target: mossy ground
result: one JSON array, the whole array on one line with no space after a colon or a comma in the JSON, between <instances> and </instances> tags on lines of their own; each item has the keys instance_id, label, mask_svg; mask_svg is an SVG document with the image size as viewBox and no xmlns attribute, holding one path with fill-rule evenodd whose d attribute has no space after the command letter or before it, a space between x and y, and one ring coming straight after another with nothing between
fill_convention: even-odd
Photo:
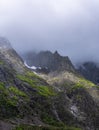
<instances>
[{"instance_id":1,"label":"mossy ground","mask_svg":"<svg viewBox=\"0 0 99 130\"><path fill-rule=\"evenodd\" d=\"M2 61L0 61L0 65L3 65L5 63Z\"/></svg>"},{"instance_id":2,"label":"mossy ground","mask_svg":"<svg viewBox=\"0 0 99 130\"><path fill-rule=\"evenodd\" d=\"M64 126L66 127L60 127L48 126L49 127L43 126L33 126L25 125L21 125L19 126L18 126L14 129L12 130L82 130L79 128Z\"/></svg>"},{"instance_id":3,"label":"mossy ground","mask_svg":"<svg viewBox=\"0 0 99 130\"><path fill-rule=\"evenodd\" d=\"M96 85L90 81L87 80L83 78L79 78L79 79L78 83L82 84L85 88L94 87Z\"/></svg>"},{"instance_id":4,"label":"mossy ground","mask_svg":"<svg viewBox=\"0 0 99 130\"><path fill-rule=\"evenodd\" d=\"M54 96L55 94L54 89L53 91L52 87L45 85L46 84L42 82L41 83L42 79L33 73L32 72L28 72L24 75L17 75L17 78L24 82L25 83L26 83L37 90L38 94L40 94L42 96L49 97L50 96Z\"/></svg>"},{"instance_id":5,"label":"mossy ground","mask_svg":"<svg viewBox=\"0 0 99 130\"><path fill-rule=\"evenodd\" d=\"M24 92L20 90L16 87L14 86L10 86L6 87L5 83L1 82L0 83L0 114L1 112L0 116L6 118L14 117L18 116L19 113L18 108L19 101L21 98L21 102L23 100L24 103L28 97Z\"/></svg>"},{"instance_id":6,"label":"mossy ground","mask_svg":"<svg viewBox=\"0 0 99 130\"><path fill-rule=\"evenodd\" d=\"M1 83L0 81L0 117L3 118L7 117L8 118L13 116L17 116L17 112L18 112L16 105L17 102L15 98L14 97L10 97L10 95L9 91L5 88L4 83Z\"/></svg>"},{"instance_id":7,"label":"mossy ground","mask_svg":"<svg viewBox=\"0 0 99 130\"><path fill-rule=\"evenodd\" d=\"M26 93L22 91L15 87L12 86L7 89L12 93L17 96L26 97L27 97Z\"/></svg>"}]
</instances>

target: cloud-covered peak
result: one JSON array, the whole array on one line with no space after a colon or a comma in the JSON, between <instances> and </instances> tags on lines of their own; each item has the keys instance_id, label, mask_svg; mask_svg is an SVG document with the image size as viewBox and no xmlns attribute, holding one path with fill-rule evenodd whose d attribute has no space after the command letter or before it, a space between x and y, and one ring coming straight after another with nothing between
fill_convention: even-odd
<instances>
[{"instance_id":1,"label":"cloud-covered peak","mask_svg":"<svg viewBox=\"0 0 99 130\"><path fill-rule=\"evenodd\" d=\"M3 37L0 37L0 45L1 49L3 47L11 48L11 45L9 41L7 41L9 40Z\"/></svg>"},{"instance_id":2,"label":"cloud-covered peak","mask_svg":"<svg viewBox=\"0 0 99 130\"><path fill-rule=\"evenodd\" d=\"M99 29L99 1L97 0L64 0L11 0L0 0L0 35L7 37L11 42L14 48L20 52L30 50L34 50L38 51L43 50L49 50L53 51L57 50L63 55L68 55L74 61L89 59L89 60L94 59L99 59L98 55L99 41L99 35L98 37L99 32L98 27Z\"/></svg>"}]
</instances>

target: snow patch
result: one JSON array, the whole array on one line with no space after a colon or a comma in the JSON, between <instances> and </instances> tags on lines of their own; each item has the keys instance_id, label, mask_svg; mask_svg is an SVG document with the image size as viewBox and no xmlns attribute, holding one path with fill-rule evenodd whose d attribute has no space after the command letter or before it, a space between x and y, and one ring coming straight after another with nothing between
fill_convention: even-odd
<instances>
[{"instance_id":1,"label":"snow patch","mask_svg":"<svg viewBox=\"0 0 99 130\"><path fill-rule=\"evenodd\" d=\"M38 67L32 66L27 65L26 61L25 60L24 65L28 68L34 70L38 69L36 68Z\"/></svg>"},{"instance_id":2,"label":"snow patch","mask_svg":"<svg viewBox=\"0 0 99 130\"><path fill-rule=\"evenodd\" d=\"M43 69L40 67L38 67L38 69Z\"/></svg>"},{"instance_id":3,"label":"snow patch","mask_svg":"<svg viewBox=\"0 0 99 130\"><path fill-rule=\"evenodd\" d=\"M32 68L30 69L36 70L38 68L34 66L33 66L29 68Z\"/></svg>"},{"instance_id":4,"label":"snow patch","mask_svg":"<svg viewBox=\"0 0 99 130\"><path fill-rule=\"evenodd\" d=\"M26 61L25 60L24 65L28 68L29 68L31 67L27 65Z\"/></svg>"}]
</instances>

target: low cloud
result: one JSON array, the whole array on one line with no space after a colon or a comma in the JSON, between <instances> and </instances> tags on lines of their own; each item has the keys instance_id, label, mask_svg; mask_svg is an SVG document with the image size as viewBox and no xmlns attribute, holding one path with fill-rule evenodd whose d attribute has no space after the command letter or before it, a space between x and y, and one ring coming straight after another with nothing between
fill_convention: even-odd
<instances>
[{"instance_id":1,"label":"low cloud","mask_svg":"<svg viewBox=\"0 0 99 130\"><path fill-rule=\"evenodd\" d=\"M75 62L79 61L80 60L99 60L98 52L99 46L99 1L97 0L44 0L0 0L0 35L3 36L7 37L10 41L15 49L19 52L21 52L31 50L35 51L44 50L49 50L53 51L57 50L63 55L67 55Z\"/></svg>"}]
</instances>

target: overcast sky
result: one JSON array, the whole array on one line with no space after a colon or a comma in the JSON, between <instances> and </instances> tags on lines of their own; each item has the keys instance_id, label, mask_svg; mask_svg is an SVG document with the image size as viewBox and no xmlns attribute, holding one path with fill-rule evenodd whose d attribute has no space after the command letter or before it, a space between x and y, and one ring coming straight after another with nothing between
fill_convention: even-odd
<instances>
[{"instance_id":1,"label":"overcast sky","mask_svg":"<svg viewBox=\"0 0 99 130\"><path fill-rule=\"evenodd\" d=\"M99 61L99 0L0 0L0 35L3 36L7 37L15 49L19 51L20 52L25 51L30 49L33 50L49 50L53 51L58 50L60 54L65 55L67 55L74 61L85 59L91 60L96 59Z\"/></svg>"}]
</instances>

